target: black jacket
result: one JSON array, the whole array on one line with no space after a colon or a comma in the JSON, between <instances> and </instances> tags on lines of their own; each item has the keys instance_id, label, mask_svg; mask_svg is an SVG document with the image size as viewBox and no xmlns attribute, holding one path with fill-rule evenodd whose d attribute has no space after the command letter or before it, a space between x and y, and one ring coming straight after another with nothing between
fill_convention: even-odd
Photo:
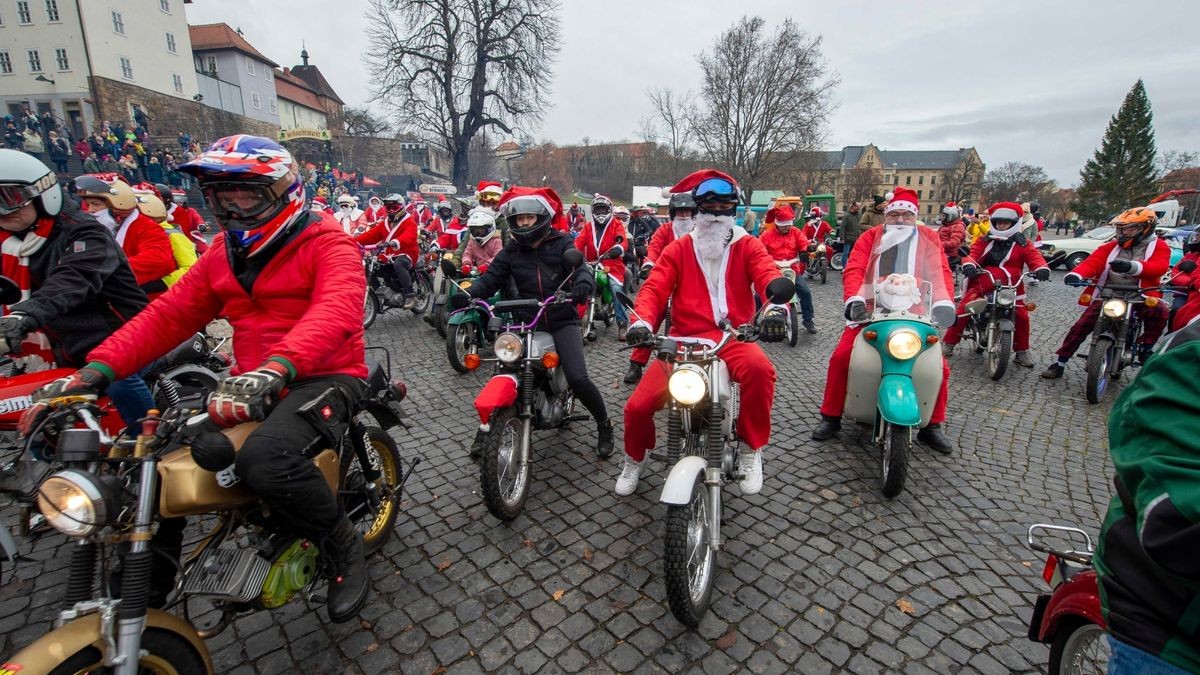
<instances>
[{"instance_id":1,"label":"black jacket","mask_svg":"<svg viewBox=\"0 0 1200 675\"><path fill-rule=\"evenodd\" d=\"M589 296L594 290L595 280L586 264L574 270L562 259L567 250L575 249L572 239L564 233L553 231L537 248L527 247L510 240L489 265L486 273L475 282L468 291L474 298L489 298L499 290L508 287L507 281L511 278L515 285L520 299L543 300L552 295L567 278L572 278L571 282L564 285L562 289L568 291L575 287L587 288ZM550 306L545 313L543 322L545 329L550 330L566 324L578 324L578 316L573 305ZM529 312L519 318L523 321L531 320L535 312Z\"/></svg>"},{"instance_id":2,"label":"black jacket","mask_svg":"<svg viewBox=\"0 0 1200 675\"><path fill-rule=\"evenodd\" d=\"M147 297L139 287L122 250L107 229L70 199L66 199L46 242L30 259L31 298L11 306L12 311L27 314L49 335L59 367L74 367L83 365L86 354L147 305Z\"/></svg>"},{"instance_id":3,"label":"black jacket","mask_svg":"<svg viewBox=\"0 0 1200 675\"><path fill-rule=\"evenodd\" d=\"M642 243L643 246L647 244L659 226L659 221L654 216L642 216L632 220L629 230L631 236L635 242L639 239L645 239Z\"/></svg>"}]
</instances>

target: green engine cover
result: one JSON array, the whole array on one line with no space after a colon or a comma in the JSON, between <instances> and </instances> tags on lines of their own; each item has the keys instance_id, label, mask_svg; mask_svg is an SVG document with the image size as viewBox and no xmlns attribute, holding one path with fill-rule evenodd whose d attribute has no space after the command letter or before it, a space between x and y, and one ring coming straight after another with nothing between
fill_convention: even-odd
<instances>
[{"instance_id":1,"label":"green engine cover","mask_svg":"<svg viewBox=\"0 0 1200 675\"><path fill-rule=\"evenodd\" d=\"M318 569L318 548L306 540L297 539L275 559L264 581L260 602L264 608L271 609L279 607L289 602L294 595L305 588L313 581Z\"/></svg>"}]
</instances>

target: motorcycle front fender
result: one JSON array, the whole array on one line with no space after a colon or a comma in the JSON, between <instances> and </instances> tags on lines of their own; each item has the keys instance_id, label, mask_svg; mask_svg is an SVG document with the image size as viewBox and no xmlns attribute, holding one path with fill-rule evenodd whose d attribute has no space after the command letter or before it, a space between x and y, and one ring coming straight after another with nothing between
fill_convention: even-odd
<instances>
[{"instance_id":1,"label":"motorcycle front fender","mask_svg":"<svg viewBox=\"0 0 1200 675\"><path fill-rule=\"evenodd\" d=\"M999 327L1001 331L1012 332L1015 330L1015 324L1013 320L1008 318L1003 318L998 321Z\"/></svg>"},{"instance_id":2,"label":"motorcycle front fender","mask_svg":"<svg viewBox=\"0 0 1200 675\"><path fill-rule=\"evenodd\" d=\"M911 376L903 374L884 374L881 379L878 392L878 408L883 419L894 425L909 427L916 427L920 425L921 417L920 400Z\"/></svg>"},{"instance_id":3,"label":"motorcycle front fender","mask_svg":"<svg viewBox=\"0 0 1200 675\"><path fill-rule=\"evenodd\" d=\"M402 420L405 415L399 403L393 403L389 404L375 399L370 399L362 402L362 407L364 411L372 416L382 428L386 430L398 427L405 426Z\"/></svg>"},{"instance_id":4,"label":"motorcycle front fender","mask_svg":"<svg viewBox=\"0 0 1200 675\"><path fill-rule=\"evenodd\" d=\"M447 320L449 325L464 324L474 322L482 323L479 317L481 313L476 310L469 309L468 310L455 312L449 315Z\"/></svg>"},{"instance_id":5,"label":"motorcycle front fender","mask_svg":"<svg viewBox=\"0 0 1200 675\"><path fill-rule=\"evenodd\" d=\"M4 665L8 670L25 675L48 675L70 657L89 646L103 649L99 614L93 613L74 620L44 635L7 660ZM204 664L205 672L211 675L214 671L210 655L206 645L190 624L178 616L154 609L148 609L146 620L146 627L165 631L176 635L187 641L200 656Z\"/></svg>"},{"instance_id":6,"label":"motorcycle front fender","mask_svg":"<svg viewBox=\"0 0 1200 675\"><path fill-rule=\"evenodd\" d=\"M518 395L518 381L516 375L506 373L494 376L479 393L474 401L474 405L479 415L481 424L485 425L489 423L491 415L495 410L505 408L514 404Z\"/></svg>"},{"instance_id":7,"label":"motorcycle front fender","mask_svg":"<svg viewBox=\"0 0 1200 675\"><path fill-rule=\"evenodd\" d=\"M672 468L664 483L659 502L670 505L685 505L691 503L697 475L702 475L707 466L707 461L703 458L695 456L687 456L680 459Z\"/></svg>"}]
</instances>

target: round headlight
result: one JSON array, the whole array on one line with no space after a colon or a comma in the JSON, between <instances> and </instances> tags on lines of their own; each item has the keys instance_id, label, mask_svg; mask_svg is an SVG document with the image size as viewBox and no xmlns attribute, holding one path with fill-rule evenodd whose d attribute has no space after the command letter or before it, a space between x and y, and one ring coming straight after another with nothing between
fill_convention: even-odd
<instances>
[{"instance_id":1,"label":"round headlight","mask_svg":"<svg viewBox=\"0 0 1200 675\"><path fill-rule=\"evenodd\" d=\"M1004 306L1010 306L1015 304L1016 300L1016 291L1011 289L1003 289L997 293L997 304Z\"/></svg>"},{"instance_id":2,"label":"round headlight","mask_svg":"<svg viewBox=\"0 0 1200 675\"><path fill-rule=\"evenodd\" d=\"M518 360L523 354L523 344L521 339L518 335L511 333L502 333L496 339L494 343L494 352L500 361L506 363L512 363Z\"/></svg>"},{"instance_id":3,"label":"round headlight","mask_svg":"<svg viewBox=\"0 0 1200 675\"><path fill-rule=\"evenodd\" d=\"M923 342L920 338L914 331L908 330L899 330L894 333L888 338L887 349L890 355L895 358L901 360L907 360L913 358L921 352Z\"/></svg>"},{"instance_id":4,"label":"round headlight","mask_svg":"<svg viewBox=\"0 0 1200 675\"><path fill-rule=\"evenodd\" d=\"M824 254L826 251L826 247L824 244L820 244L817 249L818 253Z\"/></svg>"},{"instance_id":5,"label":"round headlight","mask_svg":"<svg viewBox=\"0 0 1200 675\"><path fill-rule=\"evenodd\" d=\"M1123 316L1127 309L1127 305L1125 301L1118 299L1111 299L1103 303L1102 311L1105 316L1111 318L1119 318Z\"/></svg>"},{"instance_id":6,"label":"round headlight","mask_svg":"<svg viewBox=\"0 0 1200 675\"><path fill-rule=\"evenodd\" d=\"M38 507L49 524L64 534L75 537L84 537L94 532L105 523L107 515L104 493L95 476L75 470L67 470L58 473L46 480L38 490Z\"/></svg>"},{"instance_id":7,"label":"round headlight","mask_svg":"<svg viewBox=\"0 0 1200 675\"><path fill-rule=\"evenodd\" d=\"M678 368L671 374L668 384L670 394L678 402L684 405L694 405L703 399L706 393L707 385L705 376L695 368Z\"/></svg>"}]
</instances>

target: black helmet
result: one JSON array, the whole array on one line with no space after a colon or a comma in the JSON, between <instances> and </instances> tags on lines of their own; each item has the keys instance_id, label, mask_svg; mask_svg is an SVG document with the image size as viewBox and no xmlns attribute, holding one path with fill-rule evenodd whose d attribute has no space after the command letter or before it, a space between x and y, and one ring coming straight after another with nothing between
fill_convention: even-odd
<instances>
[{"instance_id":1,"label":"black helmet","mask_svg":"<svg viewBox=\"0 0 1200 675\"><path fill-rule=\"evenodd\" d=\"M675 217L677 209L683 209L690 210L694 215L697 209L696 201L691 193L686 192L672 194L669 201L669 214L672 219Z\"/></svg>"},{"instance_id":2,"label":"black helmet","mask_svg":"<svg viewBox=\"0 0 1200 675\"><path fill-rule=\"evenodd\" d=\"M155 183L154 187L165 206L173 203L173 195L170 187L161 183Z\"/></svg>"},{"instance_id":3,"label":"black helmet","mask_svg":"<svg viewBox=\"0 0 1200 675\"><path fill-rule=\"evenodd\" d=\"M549 229L554 215L547 206L545 202L534 196L516 196L505 202L501 208L501 215L508 221L510 233L519 244L528 246L540 241ZM516 219L517 215L535 215L538 219L531 225L522 227L517 224Z\"/></svg>"},{"instance_id":4,"label":"black helmet","mask_svg":"<svg viewBox=\"0 0 1200 675\"><path fill-rule=\"evenodd\" d=\"M1036 216L1040 214L1040 205L1038 202L1030 200L1029 205L1029 210L1030 214Z\"/></svg>"}]
</instances>

